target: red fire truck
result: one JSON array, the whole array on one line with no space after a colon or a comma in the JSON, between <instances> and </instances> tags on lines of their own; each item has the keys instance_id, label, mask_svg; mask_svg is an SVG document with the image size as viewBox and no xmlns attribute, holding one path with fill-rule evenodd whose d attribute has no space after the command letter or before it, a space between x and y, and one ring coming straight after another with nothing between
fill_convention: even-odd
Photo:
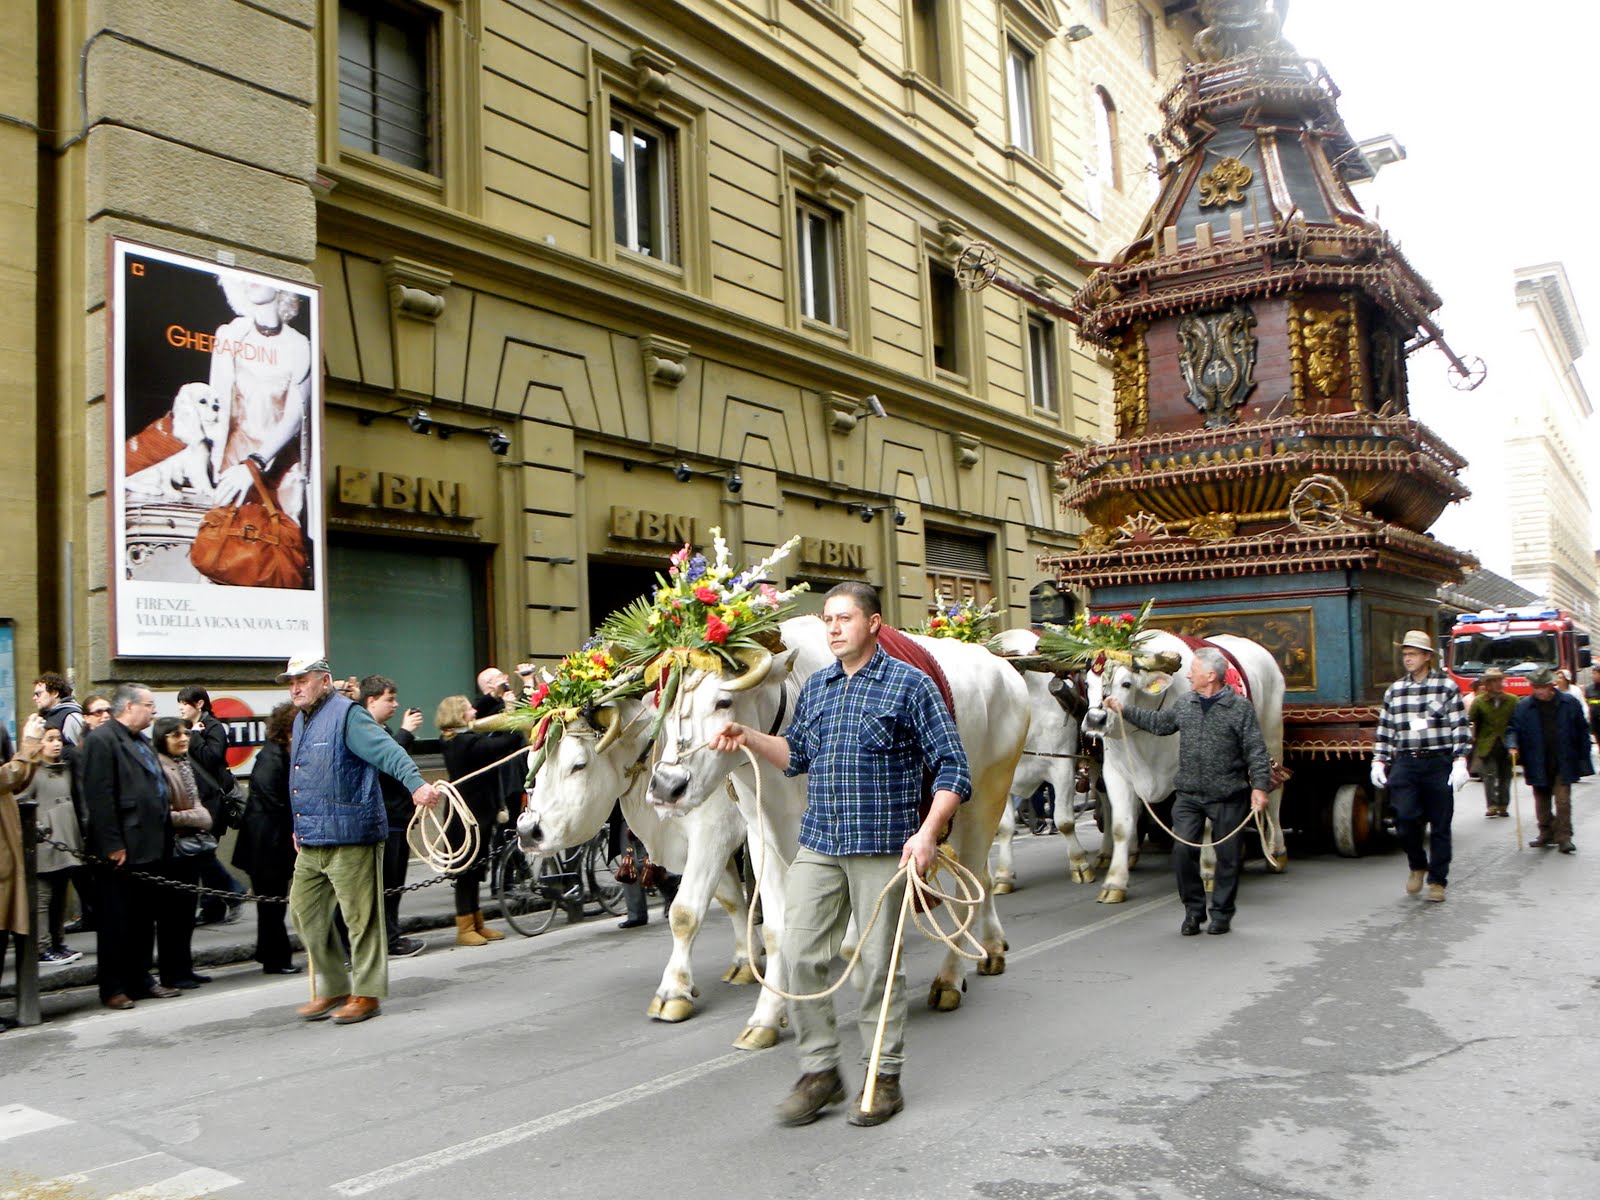
<instances>
[{"instance_id":1,"label":"red fire truck","mask_svg":"<svg viewBox=\"0 0 1600 1200\"><path fill-rule=\"evenodd\" d=\"M1567 611L1554 608L1524 607L1459 614L1452 628L1446 667L1464 692L1470 692L1474 680L1492 667L1505 673L1505 691L1518 695L1528 695L1527 675L1541 667L1565 670L1576 685L1583 683L1578 673L1591 665L1590 635L1579 627Z\"/></svg>"}]
</instances>

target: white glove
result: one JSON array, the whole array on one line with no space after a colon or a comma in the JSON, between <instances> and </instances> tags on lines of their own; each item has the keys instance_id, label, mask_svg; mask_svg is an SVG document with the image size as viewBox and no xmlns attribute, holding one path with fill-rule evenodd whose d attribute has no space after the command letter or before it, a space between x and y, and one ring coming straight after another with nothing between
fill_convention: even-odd
<instances>
[{"instance_id":1,"label":"white glove","mask_svg":"<svg viewBox=\"0 0 1600 1200\"><path fill-rule=\"evenodd\" d=\"M1387 785L1387 772L1386 765L1383 761L1374 759L1372 763L1370 778L1375 789L1383 790Z\"/></svg>"},{"instance_id":2,"label":"white glove","mask_svg":"<svg viewBox=\"0 0 1600 1200\"><path fill-rule=\"evenodd\" d=\"M1456 758L1450 776L1450 783L1453 790L1459 792L1468 784L1470 777L1468 761L1464 758Z\"/></svg>"}]
</instances>

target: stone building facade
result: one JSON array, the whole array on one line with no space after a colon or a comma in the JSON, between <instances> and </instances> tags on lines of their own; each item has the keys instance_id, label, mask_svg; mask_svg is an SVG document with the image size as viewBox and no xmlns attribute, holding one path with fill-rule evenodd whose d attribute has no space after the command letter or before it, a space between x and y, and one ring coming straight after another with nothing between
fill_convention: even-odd
<instances>
[{"instance_id":1,"label":"stone building facade","mask_svg":"<svg viewBox=\"0 0 1600 1200\"><path fill-rule=\"evenodd\" d=\"M1054 467L1063 450L1108 428L1102 365L1059 319L1000 290L964 291L955 275L962 251L977 239L994 246L1004 273L1050 295L1077 288L1096 255L1145 204L1143 132L1159 123L1151 105L1196 25L1190 4L1116 3L1107 19L1055 0L692 0L668 4L525 0L194 0L178 22L155 0L25 3L8 55L0 133L14 151L0 211L0 248L16 345L0 368L22 403L6 407L0 521L27 554L3 584L21 673L62 664L87 685L126 677L247 687L271 675L266 662L114 657L109 594L122 564L109 553L107 244L114 236L320 288L323 472L329 646L340 674L385 671L418 701L465 688L476 665L557 658L650 581L665 552L718 526L750 560L795 533L805 537L791 576L880 584L891 620L914 625L935 593L994 597L1015 623L1028 621L1040 556L1070 546L1076 529L1056 503ZM1090 196L1088 79L1116 94L1128 178ZM1131 69L1148 18L1160 79ZM1065 36L1082 16L1094 37Z\"/></svg>"}]
</instances>

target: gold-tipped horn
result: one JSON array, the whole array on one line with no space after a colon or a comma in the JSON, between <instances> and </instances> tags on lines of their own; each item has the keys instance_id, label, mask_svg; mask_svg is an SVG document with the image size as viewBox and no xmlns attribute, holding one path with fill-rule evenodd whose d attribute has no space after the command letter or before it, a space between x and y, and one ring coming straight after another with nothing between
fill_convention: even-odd
<instances>
[{"instance_id":1,"label":"gold-tipped horn","mask_svg":"<svg viewBox=\"0 0 1600 1200\"><path fill-rule=\"evenodd\" d=\"M743 691L759 686L767 677L772 667L774 657L771 652L764 650L739 650L734 652L734 657L745 665L745 670L740 674L724 680L721 685L726 691Z\"/></svg>"},{"instance_id":2,"label":"gold-tipped horn","mask_svg":"<svg viewBox=\"0 0 1600 1200\"><path fill-rule=\"evenodd\" d=\"M615 704L607 704L597 708L590 718L590 723L601 730L602 734L596 748L596 756L604 754L620 735L623 725L620 716L620 711Z\"/></svg>"},{"instance_id":3,"label":"gold-tipped horn","mask_svg":"<svg viewBox=\"0 0 1600 1200\"><path fill-rule=\"evenodd\" d=\"M1176 653L1167 651L1150 654L1134 654L1133 663L1139 670L1152 670L1167 673L1175 673L1182 665L1181 657Z\"/></svg>"}]
</instances>

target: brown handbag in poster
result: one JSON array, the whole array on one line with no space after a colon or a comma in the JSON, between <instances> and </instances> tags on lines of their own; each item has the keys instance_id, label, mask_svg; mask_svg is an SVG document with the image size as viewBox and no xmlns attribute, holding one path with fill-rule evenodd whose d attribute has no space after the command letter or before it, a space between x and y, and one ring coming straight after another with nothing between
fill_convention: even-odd
<instances>
[{"instance_id":1,"label":"brown handbag in poster","mask_svg":"<svg viewBox=\"0 0 1600 1200\"><path fill-rule=\"evenodd\" d=\"M214 507L203 517L190 551L190 562L199 572L217 583L234 586L303 589L307 562L301 529L276 506L256 464L246 459L260 503L247 499L243 503Z\"/></svg>"}]
</instances>

